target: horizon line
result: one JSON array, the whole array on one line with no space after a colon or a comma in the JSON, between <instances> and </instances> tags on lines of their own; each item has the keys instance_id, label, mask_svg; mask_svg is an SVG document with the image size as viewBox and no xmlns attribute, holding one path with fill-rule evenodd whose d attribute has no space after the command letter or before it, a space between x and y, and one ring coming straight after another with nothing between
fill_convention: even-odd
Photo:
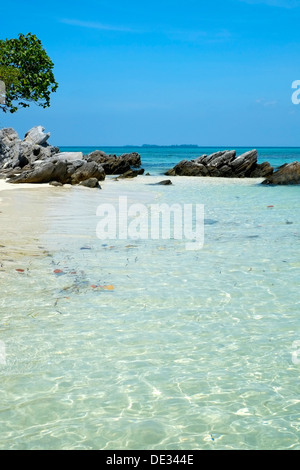
<instances>
[{"instance_id":1,"label":"horizon line","mask_svg":"<svg viewBox=\"0 0 300 470\"><path fill-rule=\"evenodd\" d=\"M251 149L262 148L274 148L272 149L281 148L289 148L300 149L300 144L297 146L279 145L281 146L267 145L259 145L255 146L249 145L229 146L211 145L186 144L168 144L170 145L148 144L136 145L132 144L118 145L86 145L82 144L78 145L65 145L67 144L61 145L59 144L56 146L61 147L76 148L80 147L91 148L97 147L116 148L131 148L135 147L142 148L152 148L154 147L159 148L163 147L168 148L176 147L189 148L220 148L224 149L231 148L231 149L236 148L246 148L250 147Z\"/></svg>"}]
</instances>

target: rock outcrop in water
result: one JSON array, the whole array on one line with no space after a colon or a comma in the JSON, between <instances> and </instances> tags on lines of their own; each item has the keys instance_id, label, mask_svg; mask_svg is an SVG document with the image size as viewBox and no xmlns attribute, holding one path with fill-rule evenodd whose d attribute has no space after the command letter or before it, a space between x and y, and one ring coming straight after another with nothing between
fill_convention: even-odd
<instances>
[{"instance_id":1,"label":"rock outcrop in water","mask_svg":"<svg viewBox=\"0 0 300 470\"><path fill-rule=\"evenodd\" d=\"M166 172L165 175L170 176L190 176L240 178L266 177L273 174L273 169L268 162L260 164L257 163L257 150L252 150L237 157L235 149L231 151L222 151L214 153L210 155L203 155L191 161L185 160L181 161L172 169Z\"/></svg>"},{"instance_id":2,"label":"rock outcrop in water","mask_svg":"<svg viewBox=\"0 0 300 470\"><path fill-rule=\"evenodd\" d=\"M84 157L88 162L92 161L102 165L107 176L108 175L123 175L129 171L133 168L141 168L141 157L138 153L134 153L124 154L120 156L112 155L108 155L101 151L97 150Z\"/></svg>"},{"instance_id":3,"label":"rock outcrop in water","mask_svg":"<svg viewBox=\"0 0 300 470\"><path fill-rule=\"evenodd\" d=\"M115 155L107 155L103 152L97 151L85 156L80 152L60 152L59 148L49 145L48 140L50 137L50 133L44 133L45 129L41 126L36 126L26 133L24 140L21 140L15 130L11 128L0 129L0 177L8 179L8 181L15 184L20 183L51 183L55 182L59 185L68 184L76 185L85 182L87 187L99 187L94 180L103 181L107 175L120 175L125 174L131 171L131 167L138 168L141 166L141 158L139 154L135 153L125 154L118 157ZM139 170L138 174L142 174L144 170Z\"/></svg>"},{"instance_id":4,"label":"rock outcrop in water","mask_svg":"<svg viewBox=\"0 0 300 470\"><path fill-rule=\"evenodd\" d=\"M282 166L270 176L264 180L262 184L269 185L296 185L300 184L300 162L295 161L289 164L286 164Z\"/></svg>"}]
</instances>

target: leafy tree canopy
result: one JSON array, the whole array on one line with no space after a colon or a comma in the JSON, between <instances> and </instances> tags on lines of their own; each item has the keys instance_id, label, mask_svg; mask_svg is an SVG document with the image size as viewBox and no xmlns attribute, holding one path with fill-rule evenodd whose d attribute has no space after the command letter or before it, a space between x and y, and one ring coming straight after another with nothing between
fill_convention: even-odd
<instances>
[{"instance_id":1,"label":"leafy tree canopy","mask_svg":"<svg viewBox=\"0 0 300 470\"><path fill-rule=\"evenodd\" d=\"M6 89L5 100L5 104L0 104L0 108L5 112L9 111L14 114L19 108L29 107L32 102L44 108L50 107L50 95L57 90L58 86L53 73L53 69L54 65L44 49L41 42L35 35L28 33L27 35L19 34L18 39L12 39L0 40L0 78L5 84Z\"/></svg>"}]
</instances>

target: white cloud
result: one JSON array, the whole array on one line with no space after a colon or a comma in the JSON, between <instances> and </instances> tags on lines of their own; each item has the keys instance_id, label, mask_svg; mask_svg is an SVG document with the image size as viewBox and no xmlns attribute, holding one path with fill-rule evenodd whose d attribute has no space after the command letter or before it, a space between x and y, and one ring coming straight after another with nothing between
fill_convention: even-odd
<instances>
[{"instance_id":1,"label":"white cloud","mask_svg":"<svg viewBox=\"0 0 300 470\"><path fill-rule=\"evenodd\" d=\"M214 31L208 32L210 31L194 30L170 30L165 33L170 39L184 42L203 43L213 43L222 42L226 41L232 37L231 33L227 30Z\"/></svg>"},{"instance_id":2,"label":"white cloud","mask_svg":"<svg viewBox=\"0 0 300 470\"><path fill-rule=\"evenodd\" d=\"M61 19L60 22L68 25L86 28L91 29L95 29L105 31L126 32L135 32L131 29L126 27L121 26L111 25L104 24L97 22L84 21L75 19Z\"/></svg>"},{"instance_id":3,"label":"white cloud","mask_svg":"<svg viewBox=\"0 0 300 470\"><path fill-rule=\"evenodd\" d=\"M274 100L273 101L269 101L264 98L261 98L256 100L256 103L265 107L273 107L277 105L278 103L278 101Z\"/></svg>"},{"instance_id":4,"label":"white cloud","mask_svg":"<svg viewBox=\"0 0 300 470\"><path fill-rule=\"evenodd\" d=\"M300 6L300 0L238 0L241 2L255 5L262 4L275 7L288 8L294 8Z\"/></svg>"},{"instance_id":5,"label":"white cloud","mask_svg":"<svg viewBox=\"0 0 300 470\"><path fill-rule=\"evenodd\" d=\"M159 33L172 40L184 42L199 43L217 43L226 41L231 38L231 34L227 29L214 31L190 30L185 30L181 29L175 30L166 30L162 29ZM59 22L67 25L89 29L112 32L120 32L138 34L153 34L153 31L132 29L128 27L99 23L101 22L86 21L75 19L64 18L59 20Z\"/></svg>"}]
</instances>

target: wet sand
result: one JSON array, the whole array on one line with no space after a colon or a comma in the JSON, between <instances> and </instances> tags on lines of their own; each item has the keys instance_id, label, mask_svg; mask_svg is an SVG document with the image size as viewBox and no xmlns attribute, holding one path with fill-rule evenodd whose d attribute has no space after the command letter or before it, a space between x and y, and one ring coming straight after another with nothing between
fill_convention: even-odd
<instances>
[{"instance_id":1,"label":"wet sand","mask_svg":"<svg viewBox=\"0 0 300 470\"><path fill-rule=\"evenodd\" d=\"M43 250L39 242L41 234L45 232L46 226L47 201L55 188L52 188L47 185L13 185L0 180L0 257L1 269L18 263L23 256L37 256L44 255Z\"/></svg>"}]
</instances>

